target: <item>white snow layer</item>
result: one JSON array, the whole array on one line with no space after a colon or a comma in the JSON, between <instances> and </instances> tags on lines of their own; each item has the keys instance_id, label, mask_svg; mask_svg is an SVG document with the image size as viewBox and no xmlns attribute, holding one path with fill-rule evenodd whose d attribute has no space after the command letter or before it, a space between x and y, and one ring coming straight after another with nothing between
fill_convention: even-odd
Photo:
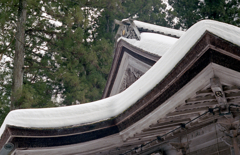
<instances>
[{"instance_id":1,"label":"white snow layer","mask_svg":"<svg viewBox=\"0 0 240 155\"><path fill-rule=\"evenodd\" d=\"M123 40L134 46L150 53L152 53L161 56L172 46L173 46L178 39L171 37L159 34L153 33L143 32L145 33L141 33L141 39L139 40L134 39L130 39L123 37L121 37L117 40Z\"/></svg>"},{"instance_id":2,"label":"white snow layer","mask_svg":"<svg viewBox=\"0 0 240 155\"><path fill-rule=\"evenodd\" d=\"M159 32L165 34L180 37L184 34L186 33L183 31L169 28L156 25L143 22L135 20L134 21L135 25L139 28L141 28L151 30L155 32Z\"/></svg>"},{"instance_id":3,"label":"white snow layer","mask_svg":"<svg viewBox=\"0 0 240 155\"><path fill-rule=\"evenodd\" d=\"M101 100L85 104L63 107L52 108L34 109L23 109L11 111L7 116L4 122L1 127L0 132L1 136L6 126L6 125L10 125L22 127L47 128L60 127L81 124L86 123L90 123L98 121L105 120L118 115L135 103L140 98L143 96L158 84L177 64L204 33L206 30L218 36L235 44L240 46L240 28L230 25L214 21L208 20L203 21L199 22L190 28L163 56L157 63L153 66L138 80L134 83L127 89L121 93L111 97Z\"/></svg>"}]
</instances>

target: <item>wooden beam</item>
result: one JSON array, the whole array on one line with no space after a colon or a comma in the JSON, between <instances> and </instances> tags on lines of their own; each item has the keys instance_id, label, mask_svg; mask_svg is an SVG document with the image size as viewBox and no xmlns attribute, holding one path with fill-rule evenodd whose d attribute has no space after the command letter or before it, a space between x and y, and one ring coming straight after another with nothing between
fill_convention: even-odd
<instances>
[{"instance_id":1,"label":"wooden beam","mask_svg":"<svg viewBox=\"0 0 240 155\"><path fill-rule=\"evenodd\" d=\"M150 125L150 128L159 127L166 127L174 125L179 125L179 124L188 122L192 119L188 118L186 119L185 119L174 121L165 122L159 123L152 125Z\"/></svg>"},{"instance_id":2,"label":"wooden beam","mask_svg":"<svg viewBox=\"0 0 240 155\"><path fill-rule=\"evenodd\" d=\"M235 104L239 105L240 99L240 98L231 98L233 99L229 99L228 102L230 104Z\"/></svg>"},{"instance_id":3,"label":"wooden beam","mask_svg":"<svg viewBox=\"0 0 240 155\"><path fill-rule=\"evenodd\" d=\"M200 113L204 111L208 111L208 108L202 107L204 108L192 109L192 110L178 111L166 114L168 115L166 116L171 116L186 115L196 113Z\"/></svg>"},{"instance_id":4,"label":"wooden beam","mask_svg":"<svg viewBox=\"0 0 240 155\"><path fill-rule=\"evenodd\" d=\"M235 86L228 87L224 86L226 87L223 86L223 89L225 93L238 92L240 91L240 88L239 90L238 86L234 85Z\"/></svg>"},{"instance_id":5,"label":"wooden beam","mask_svg":"<svg viewBox=\"0 0 240 155\"><path fill-rule=\"evenodd\" d=\"M204 123L212 122L217 119L224 117L219 115L215 114L217 115L211 116L210 116L207 118L200 119L197 121L189 124L192 126L196 126L197 124L197 126L201 124L206 124Z\"/></svg>"},{"instance_id":6,"label":"wooden beam","mask_svg":"<svg viewBox=\"0 0 240 155\"><path fill-rule=\"evenodd\" d=\"M175 108L177 110L183 110L196 108L205 107L213 107L219 103L217 102L203 102L205 103L200 103L186 104L182 106Z\"/></svg>"},{"instance_id":7,"label":"wooden beam","mask_svg":"<svg viewBox=\"0 0 240 155\"><path fill-rule=\"evenodd\" d=\"M151 130L143 132L140 134L135 135L133 138L142 139L140 140L148 138L149 139L155 139L158 135L162 135L170 131L175 129L177 127L170 127L172 128L167 128L156 130Z\"/></svg>"},{"instance_id":8,"label":"wooden beam","mask_svg":"<svg viewBox=\"0 0 240 155\"><path fill-rule=\"evenodd\" d=\"M140 40L141 38L140 33L138 29L132 19L129 19L130 23L130 25L133 29L136 34L137 38L137 40Z\"/></svg>"},{"instance_id":9,"label":"wooden beam","mask_svg":"<svg viewBox=\"0 0 240 155\"><path fill-rule=\"evenodd\" d=\"M123 145L120 147L124 147L132 145L133 146L141 145L141 144L145 143L145 142L153 139L153 137L150 138L150 137L142 139L138 138L131 137L126 140L128 141L125 141Z\"/></svg>"},{"instance_id":10,"label":"wooden beam","mask_svg":"<svg viewBox=\"0 0 240 155\"><path fill-rule=\"evenodd\" d=\"M195 113L194 114L186 115L182 115L174 117L166 117L158 120L159 125L160 123L171 122L178 122L185 121L189 121L192 119L190 118L195 118L199 116L199 114ZM151 126L153 126L152 124Z\"/></svg>"},{"instance_id":11,"label":"wooden beam","mask_svg":"<svg viewBox=\"0 0 240 155\"><path fill-rule=\"evenodd\" d=\"M202 96L209 95L213 95L213 93L211 89L207 89L205 90L201 90L196 92L196 95L200 96L204 95Z\"/></svg>"},{"instance_id":12,"label":"wooden beam","mask_svg":"<svg viewBox=\"0 0 240 155\"><path fill-rule=\"evenodd\" d=\"M189 103L203 102L209 102L216 101L216 98L213 96L206 96L204 97L196 98L188 99L184 102Z\"/></svg>"},{"instance_id":13,"label":"wooden beam","mask_svg":"<svg viewBox=\"0 0 240 155\"><path fill-rule=\"evenodd\" d=\"M179 122L178 124L174 124L167 126L160 127L162 126L156 127L151 127L147 129L144 129L143 132L144 133L151 131L155 132L159 132L171 130L181 125Z\"/></svg>"},{"instance_id":14,"label":"wooden beam","mask_svg":"<svg viewBox=\"0 0 240 155\"><path fill-rule=\"evenodd\" d=\"M238 93L232 93L226 94L226 98L228 99L235 98L240 98L240 92L236 92Z\"/></svg>"},{"instance_id":15,"label":"wooden beam","mask_svg":"<svg viewBox=\"0 0 240 155\"><path fill-rule=\"evenodd\" d=\"M120 25L124 25L121 21L114 19L114 23Z\"/></svg>"}]
</instances>

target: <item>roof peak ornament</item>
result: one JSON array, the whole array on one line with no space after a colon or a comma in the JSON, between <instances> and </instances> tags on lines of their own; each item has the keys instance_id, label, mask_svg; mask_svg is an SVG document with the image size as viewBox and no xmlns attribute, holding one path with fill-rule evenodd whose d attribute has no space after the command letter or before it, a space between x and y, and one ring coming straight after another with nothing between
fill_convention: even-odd
<instances>
[{"instance_id":1,"label":"roof peak ornament","mask_svg":"<svg viewBox=\"0 0 240 155\"><path fill-rule=\"evenodd\" d=\"M131 39L135 39L140 40L141 38L140 33L138 29L133 21L133 19L129 18L121 21L115 19L114 22L116 24L120 25L120 26L115 37L116 42L119 37L123 37Z\"/></svg>"}]
</instances>

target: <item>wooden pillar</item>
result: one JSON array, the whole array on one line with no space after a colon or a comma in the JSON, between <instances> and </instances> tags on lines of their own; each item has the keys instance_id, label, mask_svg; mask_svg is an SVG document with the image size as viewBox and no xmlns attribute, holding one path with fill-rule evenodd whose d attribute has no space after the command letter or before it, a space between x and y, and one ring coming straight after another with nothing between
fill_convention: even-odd
<instances>
[{"instance_id":1,"label":"wooden pillar","mask_svg":"<svg viewBox=\"0 0 240 155\"><path fill-rule=\"evenodd\" d=\"M228 121L220 120L218 120L218 122L224 129L225 127L225 131L227 131L227 135L225 132L225 137L224 135L223 139L229 139L227 140L231 142L231 144L227 144L224 140L225 143L231 147L231 154L234 155L240 155L240 152L237 140L238 134L239 136L238 132L239 120L238 118L232 118L232 119L229 124L229 120L225 119L226 120Z\"/></svg>"},{"instance_id":2,"label":"wooden pillar","mask_svg":"<svg viewBox=\"0 0 240 155\"><path fill-rule=\"evenodd\" d=\"M239 147L237 141L237 137L232 137L232 144L233 142L232 146L234 150L234 155L240 155Z\"/></svg>"}]
</instances>

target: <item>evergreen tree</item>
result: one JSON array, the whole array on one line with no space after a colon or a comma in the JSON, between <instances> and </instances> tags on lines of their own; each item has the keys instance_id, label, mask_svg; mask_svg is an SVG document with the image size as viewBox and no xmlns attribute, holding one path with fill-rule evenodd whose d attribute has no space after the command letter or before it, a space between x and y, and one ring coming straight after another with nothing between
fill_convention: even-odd
<instances>
[{"instance_id":1,"label":"evergreen tree","mask_svg":"<svg viewBox=\"0 0 240 155\"><path fill-rule=\"evenodd\" d=\"M0 39L1 47L1 56L4 55L12 59L13 61L4 62L5 68L1 71L1 75L4 79L8 78L10 80L1 80L1 89L4 90L1 102L2 106L8 107L10 103L10 93L12 96L12 109L18 108L41 107L47 107L56 106L51 97L60 95L64 100L62 104L67 105L92 101L100 98L106 79L106 76L111 64L108 58L111 54L113 49L107 41L103 39L97 44L93 44L87 39L91 37L88 31L91 27L89 20L90 15L88 11L89 1L86 0L79 2L61 0L56 1L36 0L19 0L10 1L4 0L0 2L0 19L1 35ZM21 60L20 65L15 63ZM9 86L12 84L12 93ZM16 82L21 85L16 87ZM17 57L20 52L21 58ZM21 76L16 76L18 74Z\"/></svg>"},{"instance_id":2,"label":"evergreen tree","mask_svg":"<svg viewBox=\"0 0 240 155\"><path fill-rule=\"evenodd\" d=\"M166 4L162 2L164 1L158 0L125 0L122 5L127 9L124 10L126 10L125 14L126 14L130 17L134 18L135 17L139 20L145 22L163 26L168 26L166 19L165 21L166 13Z\"/></svg>"},{"instance_id":3,"label":"evergreen tree","mask_svg":"<svg viewBox=\"0 0 240 155\"><path fill-rule=\"evenodd\" d=\"M240 11L239 9L240 5L239 0L227 0L229 1L223 0L190 0L192 1L186 0L168 0L168 2L172 7L173 9L169 11L169 19L174 20L172 19L177 18L178 20L177 24L173 24L174 27L177 28L183 27L181 28L187 29L194 24L199 21L205 19L211 19L227 23L238 26L240 25Z\"/></svg>"}]
</instances>

